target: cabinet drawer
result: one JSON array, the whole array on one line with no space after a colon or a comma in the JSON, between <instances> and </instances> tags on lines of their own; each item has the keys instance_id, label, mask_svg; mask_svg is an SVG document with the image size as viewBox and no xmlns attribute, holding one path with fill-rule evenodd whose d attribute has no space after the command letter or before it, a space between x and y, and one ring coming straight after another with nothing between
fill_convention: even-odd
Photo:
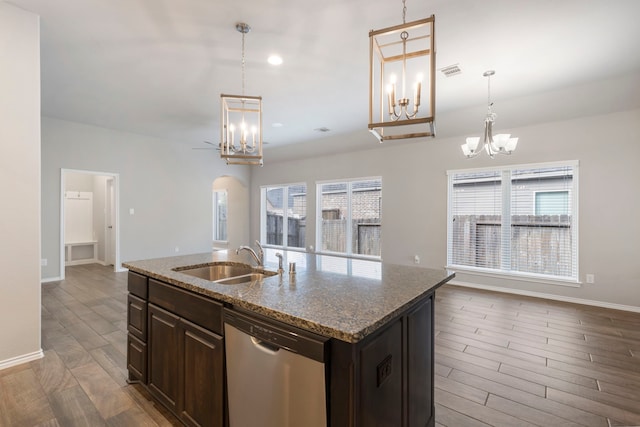
<instances>
[{"instance_id":1,"label":"cabinet drawer","mask_svg":"<svg viewBox=\"0 0 640 427\"><path fill-rule=\"evenodd\" d=\"M139 339L145 342L147 341L147 301L137 297L135 295L129 294L127 303L128 307L127 316L128 321L127 324L127 328L130 333Z\"/></svg>"},{"instance_id":2,"label":"cabinet drawer","mask_svg":"<svg viewBox=\"0 0 640 427\"><path fill-rule=\"evenodd\" d=\"M141 381L143 383L147 384L147 344L141 341L131 334L128 334L127 345L127 367L129 374L129 379Z\"/></svg>"},{"instance_id":3,"label":"cabinet drawer","mask_svg":"<svg viewBox=\"0 0 640 427\"><path fill-rule=\"evenodd\" d=\"M215 333L222 335L222 304L216 301L176 287L153 279L149 279L149 302L155 304Z\"/></svg>"},{"instance_id":4,"label":"cabinet drawer","mask_svg":"<svg viewBox=\"0 0 640 427\"><path fill-rule=\"evenodd\" d=\"M141 298L146 300L148 297L148 279L147 277L134 272L129 271L128 276L128 291L133 294Z\"/></svg>"}]
</instances>

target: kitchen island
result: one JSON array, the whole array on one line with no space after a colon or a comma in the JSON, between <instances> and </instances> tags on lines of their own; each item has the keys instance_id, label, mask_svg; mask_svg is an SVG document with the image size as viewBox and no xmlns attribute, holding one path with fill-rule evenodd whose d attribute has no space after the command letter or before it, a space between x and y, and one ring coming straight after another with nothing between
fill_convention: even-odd
<instances>
[{"instance_id":1,"label":"kitchen island","mask_svg":"<svg viewBox=\"0 0 640 427\"><path fill-rule=\"evenodd\" d=\"M435 290L453 277L453 273L444 269L438 270L309 254L297 259L296 274L283 273L240 284L222 284L188 275L177 270L219 262L250 263L249 258L220 252L130 262L123 265L129 269L129 328L128 367L130 380L142 382L154 397L170 409L187 425L224 425L228 422L224 365L224 313L235 311L266 319L304 335L322 338L326 341L325 352L321 357L326 371L326 410L328 424L332 426L434 426L433 375L433 316ZM277 265L267 263L266 269L275 270ZM204 374L208 381L199 380Z\"/></svg>"}]
</instances>

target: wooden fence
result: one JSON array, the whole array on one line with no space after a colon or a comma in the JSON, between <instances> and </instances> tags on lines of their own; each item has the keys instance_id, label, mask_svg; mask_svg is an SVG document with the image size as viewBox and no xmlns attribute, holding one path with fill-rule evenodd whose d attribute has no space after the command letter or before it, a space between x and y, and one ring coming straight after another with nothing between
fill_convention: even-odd
<instances>
[{"instance_id":1,"label":"wooden fence","mask_svg":"<svg viewBox=\"0 0 640 427\"><path fill-rule=\"evenodd\" d=\"M288 218L288 241L288 247L305 248L306 218ZM267 244L282 245L283 227L283 216L277 214L267 213L266 223L267 233Z\"/></svg>"},{"instance_id":2,"label":"wooden fence","mask_svg":"<svg viewBox=\"0 0 640 427\"><path fill-rule=\"evenodd\" d=\"M381 256L380 234L381 226L379 219L359 219L353 221L352 229L353 253L366 255ZM346 252L346 236L344 232L346 223L346 219L325 219L322 223L322 250L340 252ZM306 218L288 218L288 246L301 248L305 248ZM282 245L283 227L283 216L275 213L267 213L266 223L267 233L267 244Z\"/></svg>"},{"instance_id":3,"label":"wooden fence","mask_svg":"<svg viewBox=\"0 0 640 427\"><path fill-rule=\"evenodd\" d=\"M380 220L376 218L374 219L358 219L352 221L352 241L354 246L352 250L354 254L381 256L380 232L381 228ZM322 241L322 250L327 251L342 252L346 252L346 236L345 232L346 226L346 219L326 219L322 221L322 231L321 235Z\"/></svg>"},{"instance_id":4,"label":"wooden fence","mask_svg":"<svg viewBox=\"0 0 640 427\"><path fill-rule=\"evenodd\" d=\"M572 276L573 269L571 217L567 215L516 215L511 218L510 246L510 269L515 271L565 276ZM501 217L497 215L456 215L453 222L452 264L501 269L502 238L501 233Z\"/></svg>"}]
</instances>

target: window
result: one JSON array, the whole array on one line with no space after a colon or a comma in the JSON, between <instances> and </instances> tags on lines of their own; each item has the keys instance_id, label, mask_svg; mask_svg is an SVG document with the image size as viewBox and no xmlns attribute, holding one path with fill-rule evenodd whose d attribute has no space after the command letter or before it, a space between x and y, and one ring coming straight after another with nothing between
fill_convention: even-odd
<instances>
[{"instance_id":1,"label":"window","mask_svg":"<svg viewBox=\"0 0 640 427\"><path fill-rule=\"evenodd\" d=\"M447 261L450 266L457 268L531 276L555 280L578 281L577 250L577 162L516 166L485 170L449 171L449 211Z\"/></svg>"},{"instance_id":2,"label":"window","mask_svg":"<svg viewBox=\"0 0 640 427\"><path fill-rule=\"evenodd\" d=\"M227 201L227 194L226 190L213 190L213 241L227 241L227 212L228 208Z\"/></svg>"},{"instance_id":3,"label":"window","mask_svg":"<svg viewBox=\"0 0 640 427\"><path fill-rule=\"evenodd\" d=\"M381 257L381 216L382 182L381 178L371 178L358 180L320 183L317 187L318 200L317 207L318 234L317 241L320 246L319 251L323 252L340 253L348 255L359 255Z\"/></svg>"},{"instance_id":4,"label":"window","mask_svg":"<svg viewBox=\"0 0 640 427\"><path fill-rule=\"evenodd\" d=\"M535 215L567 215L569 212L569 191L540 191L535 193Z\"/></svg>"},{"instance_id":5,"label":"window","mask_svg":"<svg viewBox=\"0 0 640 427\"><path fill-rule=\"evenodd\" d=\"M305 248L306 216L306 184L293 184L295 185L261 187L261 243L286 248Z\"/></svg>"}]
</instances>

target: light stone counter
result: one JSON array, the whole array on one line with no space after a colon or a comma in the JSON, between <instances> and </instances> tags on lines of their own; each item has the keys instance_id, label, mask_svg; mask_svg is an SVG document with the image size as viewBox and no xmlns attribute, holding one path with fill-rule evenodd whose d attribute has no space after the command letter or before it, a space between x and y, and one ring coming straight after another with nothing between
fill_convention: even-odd
<instances>
[{"instance_id":1,"label":"light stone counter","mask_svg":"<svg viewBox=\"0 0 640 427\"><path fill-rule=\"evenodd\" d=\"M253 264L245 251L240 256L222 251L216 252L128 262L123 265L132 271L215 299L236 307L240 307L320 334L354 344L378 329L413 303L453 278L455 274L445 269L431 269L309 254L296 254L289 252L290 258L297 256L296 275L290 275L285 265L285 274L266 277L260 281L237 285L224 285L190 276L173 270L178 267L205 265L215 261L233 261ZM266 269L277 271L277 264L266 262Z\"/></svg>"}]
</instances>

